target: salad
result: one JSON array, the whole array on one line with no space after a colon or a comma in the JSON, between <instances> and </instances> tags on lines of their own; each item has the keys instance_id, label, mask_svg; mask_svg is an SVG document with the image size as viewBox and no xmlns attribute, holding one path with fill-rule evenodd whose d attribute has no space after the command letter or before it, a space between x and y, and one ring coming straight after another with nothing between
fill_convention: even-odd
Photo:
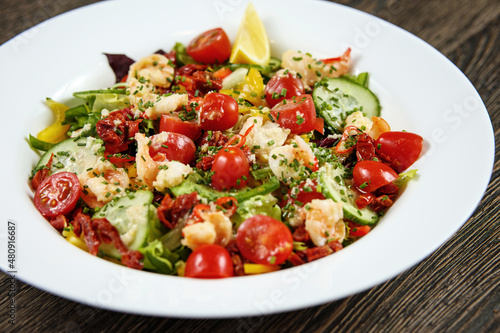
<instances>
[{"instance_id":1,"label":"salad","mask_svg":"<svg viewBox=\"0 0 500 333\"><path fill-rule=\"evenodd\" d=\"M416 174L416 170L407 171L421 154L423 139L419 135L404 131L393 131L380 114L381 108L378 98L369 88L368 72L352 76L350 48L335 58L315 59L311 54L290 50L261 64L232 62L232 44L223 29L215 28L201 34L186 46L178 42L170 51L162 50L134 61L125 55L107 54L108 61L116 76L116 84L108 88L73 93L80 105L70 108L48 98L47 103L56 116L56 122L29 140L31 147L45 152L33 169L30 181L34 191L34 205L50 224L69 242L92 254L132 268L164 274L201 278L215 278L264 273L299 265L333 254L369 233L395 201L402 186Z\"/></svg>"}]
</instances>

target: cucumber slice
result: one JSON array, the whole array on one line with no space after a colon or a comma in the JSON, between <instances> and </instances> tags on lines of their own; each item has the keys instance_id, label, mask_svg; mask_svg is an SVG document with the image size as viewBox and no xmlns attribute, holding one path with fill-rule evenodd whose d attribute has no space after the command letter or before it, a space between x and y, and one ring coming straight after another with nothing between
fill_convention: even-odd
<instances>
[{"instance_id":1,"label":"cucumber slice","mask_svg":"<svg viewBox=\"0 0 500 333\"><path fill-rule=\"evenodd\" d=\"M366 87L346 78L325 78L314 88L313 97L318 114L325 120L325 127L332 132L337 133L342 133L345 119L348 115L356 111L362 111L366 117L379 116L381 108L378 98Z\"/></svg>"},{"instance_id":2,"label":"cucumber slice","mask_svg":"<svg viewBox=\"0 0 500 333\"><path fill-rule=\"evenodd\" d=\"M36 171L44 167L48 162L52 153L54 156L50 172L55 173L65 171L76 173L78 175L84 172L89 168L95 165L98 159L102 157L104 153L99 153L102 141L91 137L83 137L75 140L74 138L67 139L57 144L48 150L41 158L35 168Z\"/></svg>"},{"instance_id":3,"label":"cucumber slice","mask_svg":"<svg viewBox=\"0 0 500 333\"><path fill-rule=\"evenodd\" d=\"M84 99L100 94L115 94L122 95L126 94L126 89L114 88L116 89L108 89L92 90L77 92L73 93L73 96L77 98Z\"/></svg>"},{"instance_id":4,"label":"cucumber slice","mask_svg":"<svg viewBox=\"0 0 500 333\"><path fill-rule=\"evenodd\" d=\"M137 250L147 243L150 227L150 222L155 209L152 204L153 198L153 193L148 191L136 191L118 199L111 201L94 214L93 218L106 218L118 231L123 242L129 250ZM121 255L112 243L108 244L102 243L99 249L105 255L113 258L120 259Z\"/></svg>"},{"instance_id":5,"label":"cucumber slice","mask_svg":"<svg viewBox=\"0 0 500 333\"><path fill-rule=\"evenodd\" d=\"M356 223L363 225L372 225L379 221L379 215L369 208L358 209L354 201L354 192L344 184L344 175L346 171L345 167L340 164L333 165L327 164L319 170L319 183L321 186L322 192L326 197L338 202L343 202L343 212L345 217Z\"/></svg>"}]
</instances>

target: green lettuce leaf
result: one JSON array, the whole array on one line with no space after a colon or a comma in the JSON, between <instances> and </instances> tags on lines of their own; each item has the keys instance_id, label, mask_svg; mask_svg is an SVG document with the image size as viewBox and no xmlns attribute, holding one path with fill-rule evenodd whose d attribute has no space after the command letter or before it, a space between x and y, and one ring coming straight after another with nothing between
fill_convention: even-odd
<instances>
[{"instance_id":1,"label":"green lettuce leaf","mask_svg":"<svg viewBox=\"0 0 500 333\"><path fill-rule=\"evenodd\" d=\"M238 207L235 214L231 217L232 221L238 225L248 218L254 215L266 215L274 218L281 221L281 209L277 204L279 200L270 194L264 195L257 195L241 203Z\"/></svg>"},{"instance_id":2,"label":"green lettuce leaf","mask_svg":"<svg viewBox=\"0 0 500 333\"><path fill-rule=\"evenodd\" d=\"M180 259L179 255L165 248L160 240L156 239L151 242L146 246L139 249L138 251L144 255L143 263L145 269L153 271L164 274L175 274L176 270L175 263Z\"/></svg>"},{"instance_id":3,"label":"green lettuce leaf","mask_svg":"<svg viewBox=\"0 0 500 333\"><path fill-rule=\"evenodd\" d=\"M399 177L394 181L393 182L396 186L400 187L404 185L409 181L417 176L417 169L412 169L408 171L400 174L399 173Z\"/></svg>"}]
</instances>

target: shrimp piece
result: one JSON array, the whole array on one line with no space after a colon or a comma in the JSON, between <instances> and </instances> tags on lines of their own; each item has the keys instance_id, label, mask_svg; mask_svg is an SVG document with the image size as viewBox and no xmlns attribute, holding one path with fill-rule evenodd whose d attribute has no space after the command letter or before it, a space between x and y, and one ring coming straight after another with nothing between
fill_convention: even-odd
<instances>
[{"instance_id":1,"label":"shrimp piece","mask_svg":"<svg viewBox=\"0 0 500 333\"><path fill-rule=\"evenodd\" d=\"M153 186L153 183L156 179L159 171L158 164L154 161L150 155L149 151L149 147L150 139L145 137L144 133L138 133L134 136L138 146L136 158L136 163L137 177L142 184L140 185L146 185L150 190Z\"/></svg>"},{"instance_id":2,"label":"shrimp piece","mask_svg":"<svg viewBox=\"0 0 500 333\"><path fill-rule=\"evenodd\" d=\"M346 125L344 127L344 131L347 127L351 126L355 126L362 131L368 134L372 128L373 124L373 123L369 118L365 117L361 111L356 111L346 117L345 121ZM353 135L357 134L355 130L351 130L350 132L349 130L349 135Z\"/></svg>"},{"instance_id":3,"label":"shrimp piece","mask_svg":"<svg viewBox=\"0 0 500 333\"><path fill-rule=\"evenodd\" d=\"M301 215L305 216L305 230L308 232L312 242L317 246L322 246L326 244L330 241L337 241L341 242L344 240L346 233L346 229L343 220L342 202L335 202L331 199L313 199L308 205L309 209L303 208L301 211Z\"/></svg>"},{"instance_id":4,"label":"shrimp piece","mask_svg":"<svg viewBox=\"0 0 500 333\"><path fill-rule=\"evenodd\" d=\"M143 58L130 66L127 81L129 88L129 93L127 97L134 111L136 117L140 116L142 112L147 111L153 107L155 103L159 101L161 92L170 87L174 78L175 68L167 57L159 54L154 54ZM151 119L156 119L156 116Z\"/></svg>"},{"instance_id":5,"label":"shrimp piece","mask_svg":"<svg viewBox=\"0 0 500 333\"><path fill-rule=\"evenodd\" d=\"M390 125L382 118L373 116L371 119L373 123L371 130L367 133L375 140L377 140L380 135L385 132L387 132L391 130Z\"/></svg>"},{"instance_id":6,"label":"shrimp piece","mask_svg":"<svg viewBox=\"0 0 500 333\"><path fill-rule=\"evenodd\" d=\"M255 156L259 161L264 163L268 161L269 153L275 148L282 146L285 142L291 130L282 128L276 123L269 121L263 125L263 118L259 116L255 117L249 117L244 124L240 132L243 136L253 125L253 127L246 135L246 145L255 152Z\"/></svg>"},{"instance_id":7,"label":"shrimp piece","mask_svg":"<svg viewBox=\"0 0 500 333\"><path fill-rule=\"evenodd\" d=\"M113 197L123 195L130 184L129 176L123 168L116 168L108 161L104 161L98 160L94 166L89 170L79 175L78 177L83 187L82 197L87 204L92 208L102 207L105 204L113 199Z\"/></svg>"},{"instance_id":8,"label":"shrimp piece","mask_svg":"<svg viewBox=\"0 0 500 333\"><path fill-rule=\"evenodd\" d=\"M184 237L181 241L181 244L188 247L193 250L202 245L207 244L216 244L226 247L232 238L232 224L229 218L220 211L209 211L201 214L203 222L188 224L181 230Z\"/></svg>"},{"instance_id":9,"label":"shrimp piece","mask_svg":"<svg viewBox=\"0 0 500 333\"><path fill-rule=\"evenodd\" d=\"M351 63L351 49L349 48L339 57L320 60L327 66L323 67L322 73L324 77L335 78L348 73L350 71Z\"/></svg>"},{"instance_id":10,"label":"shrimp piece","mask_svg":"<svg viewBox=\"0 0 500 333\"><path fill-rule=\"evenodd\" d=\"M148 118L153 120L157 119L159 115L165 114L169 114L173 111L177 111L188 104L188 94L173 94L168 96L158 96L155 100L150 102L148 105L153 105L145 110L145 114Z\"/></svg>"},{"instance_id":11,"label":"shrimp piece","mask_svg":"<svg viewBox=\"0 0 500 333\"><path fill-rule=\"evenodd\" d=\"M153 86L163 88L169 88L174 78L174 73L175 69L169 59L163 55L157 54L153 54L143 58L131 65L129 70L127 82L134 79L151 83Z\"/></svg>"},{"instance_id":12,"label":"shrimp piece","mask_svg":"<svg viewBox=\"0 0 500 333\"><path fill-rule=\"evenodd\" d=\"M154 86L153 86L147 82L141 83L138 79L129 77L127 81L129 86L129 94L126 96L131 106L135 113L136 118L140 116L146 109L150 108L150 105L154 105L154 102L158 99L159 95L157 95Z\"/></svg>"},{"instance_id":13,"label":"shrimp piece","mask_svg":"<svg viewBox=\"0 0 500 333\"><path fill-rule=\"evenodd\" d=\"M187 225L182 229L183 240L181 238L181 244L194 250L200 246L206 244L214 244L217 235L215 229L213 225L209 223L201 222L203 223L198 223Z\"/></svg>"},{"instance_id":14,"label":"shrimp piece","mask_svg":"<svg viewBox=\"0 0 500 333\"><path fill-rule=\"evenodd\" d=\"M310 146L299 136L295 135L291 143L283 146L272 149L269 154L269 166L274 174L282 181L289 184L292 179L300 180L302 177L307 167L313 171L316 171L318 167L318 162Z\"/></svg>"},{"instance_id":15,"label":"shrimp piece","mask_svg":"<svg viewBox=\"0 0 500 333\"><path fill-rule=\"evenodd\" d=\"M303 84L311 89L314 85L315 82L319 81L324 77L328 77L333 78L338 77L349 72L350 68L351 60L350 54L351 50L347 49L342 56L318 61L310 56L299 52L290 50L285 52L282 57L282 67L293 71L300 74Z\"/></svg>"},{"instance_id":16,"label":"shrimp piece","mask_svg":"<svg viewBox=\"0 0 500 333\"><path fill-rule=\"evenodd\" d=\"M179 185L185 178L188 175L192 172L192 168L190 166L177 161L168 161L163 163L164 167L158 172L156 179L152 184L156 190L160 192L165 193L166 189L172 187Z\"/></svg>"}]
</instances>

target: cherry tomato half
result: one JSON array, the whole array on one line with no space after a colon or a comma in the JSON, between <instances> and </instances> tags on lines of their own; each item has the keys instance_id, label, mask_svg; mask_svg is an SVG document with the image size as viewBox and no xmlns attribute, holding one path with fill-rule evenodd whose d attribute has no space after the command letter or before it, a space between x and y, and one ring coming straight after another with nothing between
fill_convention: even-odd
<instances>
[{"instance_id":1,"label":"cherry tomato half","mask_svg":"<svg viewBox=\"0 0 500 333\"><path fill-rule=\"evenodd\" d=\"M392 168L385 164L381 162L369 160L364 160L356 163L353 170L353 179L355 186L363 192L372 192L383 186L388 184L397 179L398 175Z\"/></svg>"},{"instance_id":2,"label":"cherry tomato half","mask_svg":"<svg viewBox=\"0 0 500 333\"><path fill-rule=\"evenodd\" d=\"M250 167L248 159L241 149L233 147L228 147L222 149L215 155L211 169L214 173L212 176L212 187L219 191L226 190L233 188L241 188L247 184L249 176L249 169Z\"/></svg>"},{"instance_id":3,"label":"cherry tomato half","mask_svg":"<svg viewBox=\"0 0 500 333\"><path fill-rule=\"evenodd\" d=\"M226 33L220 28L215 28L201 34L191 41L187 48L187 52L195 61L206 64L223 63L229 58L231 51L231 43Z\"/></svg>"},{"instance_id":4,"label":"cherry tomato half","mask_svg":"<svg viewBox=\"0 0 500 333\"><path fill-rule=\"evenodd\" d=\"M316 130L322 134L324 133L324 122L323 118L317 118L316 113L315 106L311 95L307 94L293 99L286 99L273 107L270 113L274 120L282 127L290 129L292 133L298 134Z\"/></svg>"},{"instance_id":5,"label":"cherry tomato half","mask_svg":"<svg viewBox=\"0 0 500 333\"><path fill-rule=\"evenodd\" d=\"M47 218L51 218L60 215L64 215L70 213L75 207L80 196L81 190L79 179L74 173L68 172L60 172L47 177L38 187L34 196L34 204L41 214Z\"/></svg>"},{"instance_id":6,"label":"cherry tomato half","mask_svg":"<svg viewBox=\"0 0 500 333\"><path fill-rule=\"evenodd\" d=\"M236 100L231 96L219 93L208 93L204 98L200 113L200 124L202 129L207 130L225 130L231 128L237 123L239 114L238 104Z\"/></svg>"},{"instance_id":7,"label":"cherry tomato half","mask_svg":"<svg viewBox=\"0 0 500 333\"><path fill-rule=\"evenodd\" d=\"M266 86L265 93L267 103L271 108L273 107L284 99L290 99L295 96L300 96L305 94L304 86L301 80L294 74L289 72L286 74L276 74L271 78Z\"/></svg>"},{"instance_id":8,"label":"cherry tomato half","mask_svg":"<svg viewBox=\"0 0 500 333\"><path fill-rule=\"evenodd\" d=\"M161 117L159 127L160 132L172 132L182 134L190 138L191 140L196 141L201 135L201 128L199 124L194 120L190 121L183 121L176 115L163 114Z\"/></svg>"},{"instance_id":9,"label":"cherry tomato half","mask_svg":"<svg viewBox=\"0 0 500 333\"><path fill-rule=\"evenodd\" d=\"M409 167L419 158L423 145L423 138L416 134L408 132L389 131L382 133L376 141L375 145L377 154L385 161L389 163L394 170L400 173Z\"/></svg>"},{"instance_id":10,"label":"cherry tomato half","mask_svg":"<svg viewBox=\"0 0 500 333\"><path fill-rule=\"evenodd\" d=\"M292 189L289 192L290 199L294 202L296 201L300 202L305 205L315 199L325 199L325 197L322 193L317 191L317 180L314 179L310 181L304 181L299 184L298 189L298 193Z\"/></svg>"},{"instance_id":11,"label":"cherry tomato half","mask_svg":"<svg viewBox=\"0 0 500 333\"><path fill-rule=\"evenodd\" d=\"M242 256L246 259L258 264L275 265L279 265L288 259L293 249L293 238L291 232L285 224L271 217L264 215L254 215L243 222L238 228L236 236L236 244Z\"/></svg>"},{"instance_id":12,"label":"cherry tomato half","mask_svg":"<svg viewBox=\"0 0 500 333\"><path fill-rule=\"evenodd\" d=\"M185 164L189 164L194 159L196 151L196 147L193 141L188 137L182 134L170 132L163 132L152 137L149 149L150 156L156 161L170 161L174 160Z\"/></svg>"},{"instance_id":13,"label":"cherry tomato half","mask_svg":"<svg viewBox=\"0 0 500 333\"><path fill-rule=\"evenodd\" d=\"M233 263L229 252L222 246L215 244L205 244L195 249L189 256L186 262L185 271L185 276L195 278L205 278L209 279L230 277L234 275Z\"/></svg>"}]
</instances>

